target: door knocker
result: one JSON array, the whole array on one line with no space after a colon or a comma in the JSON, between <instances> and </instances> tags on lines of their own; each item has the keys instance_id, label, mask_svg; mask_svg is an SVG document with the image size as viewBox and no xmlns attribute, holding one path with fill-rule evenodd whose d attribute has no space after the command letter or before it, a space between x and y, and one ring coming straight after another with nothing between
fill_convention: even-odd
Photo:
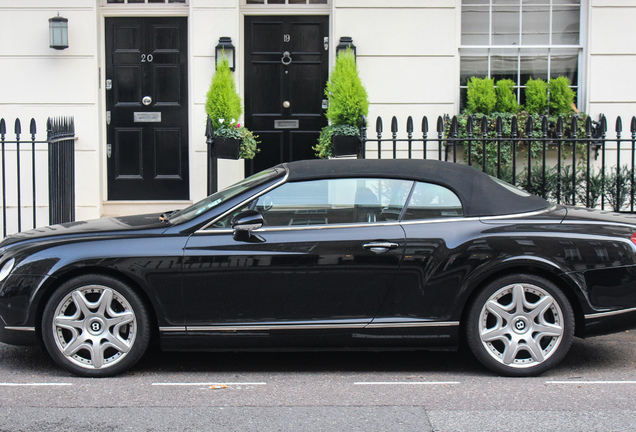
<instances>
[{"instance_id":1,"label":"door knocker","mask_svg":"<svg viewBox=\"0 0 636 432\"><path fill-rule=\"evenodd\" d=\"M287 66L287 65L291 64L292 60L291 56L289 51L285 51L283 54L283 56L281 59L282 64Z\"/></svg>"}]
</instances>

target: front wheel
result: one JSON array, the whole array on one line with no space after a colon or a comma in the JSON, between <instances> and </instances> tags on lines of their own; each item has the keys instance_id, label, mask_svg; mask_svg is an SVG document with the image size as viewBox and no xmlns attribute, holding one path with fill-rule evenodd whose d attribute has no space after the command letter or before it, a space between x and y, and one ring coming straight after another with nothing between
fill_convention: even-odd
<instances>
[{"instance_id":1,"label":"front wheel","mask_svg":"<svg viewBox=\"0 0 636 432\"><path fill-rule=\"evenodd\" d=\"M142 300L129 286L114 278L98 275L86 275L66 282L55 291L45 306L42 323L43 340L48 352L58 364L77 375L91 377L113 376L130 368L143 356L149 344L150 332L148 312Z\"/></svg>"},{"instance_id":2,"label":"front wheel","mask_svg":"<svg viewBox=\"0 0 636 432\"><path fill-rule=\"evenodd\" d=\"M574 317L571 305L561 290L551 282L541 277L530 275L512 275L497 280L486 286L476 297L468 312L466 329L467 341L475 357L486 367L499 374L510 376L531 376L539 374L559 363L565 356L572 342L574 331Z\"/></svg>"}]
</instances>

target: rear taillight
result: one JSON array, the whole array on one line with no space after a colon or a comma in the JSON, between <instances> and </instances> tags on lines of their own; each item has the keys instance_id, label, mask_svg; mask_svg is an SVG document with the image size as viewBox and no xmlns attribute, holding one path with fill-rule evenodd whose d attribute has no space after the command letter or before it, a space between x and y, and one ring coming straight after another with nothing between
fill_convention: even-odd
<instances>
[{"instance_id":1,"label":"rear taillight","mask_svg":"<svg viewBox=\"0 0 636 432\"><path fill-rule=\"evenodd\" d=\"M634 244L636 244L636 233L634 233L631 235L631 239Z\"/></svg>"}]
</instances>

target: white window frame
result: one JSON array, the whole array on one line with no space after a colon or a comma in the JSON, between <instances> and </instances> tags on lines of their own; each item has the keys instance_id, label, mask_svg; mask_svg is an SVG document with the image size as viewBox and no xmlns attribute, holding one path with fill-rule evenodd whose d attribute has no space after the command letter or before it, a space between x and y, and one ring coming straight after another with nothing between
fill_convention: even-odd
<instances>
[{"instance_id":1,"label":"white window frame","mask_svg":"<svg viewBox=\"0 0 636 432\"><path fill-rule=\"evenodd\" d=\"M555 50L561 50L578 51L578 74L577 85L571 87L577 92L576 102L579 110L586 106L587 95L586 90L586 67L587 20L588 0L580 0L579 35L579 43L575 45L560 45L552 44L552 36L553 0L544 0L550 4L550 27L548 44L542 45L492 45L493 33L492 25L493 21L493 7L491 0L489 6L489 15L488 20L489 24L488 45L467 45L461 44L462 33L460 28L460 41L459 51L460 67L460 92L467 88L467 85L461 83L461 57L473 56L478 57L477 53L487 51L487 79L492 77L492 55L499 55L503 52L511 57L516 54L517 60L516 77L515 81L517 85L517 100L520 101L522 89L525 88L525 83L520 82L521 70L521 58L522 51L536 49L547 50L548 54L547 79L550 80L551 60ZM523 4L522 0L519 3L519 33L523 35L522 16L522 8ZM461 23L464 3L460 0L460 21ZM461 104L461 96L458 100Z\"/></svg>"}]
</instances>

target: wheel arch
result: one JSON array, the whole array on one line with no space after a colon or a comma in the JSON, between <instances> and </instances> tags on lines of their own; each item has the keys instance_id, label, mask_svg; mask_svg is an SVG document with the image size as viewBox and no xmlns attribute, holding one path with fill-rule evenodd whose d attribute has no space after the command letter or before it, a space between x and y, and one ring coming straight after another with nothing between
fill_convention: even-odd
<instances>
[{"instance_id":1,"label":"wheel arch","mask_svg":"<svg viewBox=\"0 0 636 432\"><path fill-rule=\"evenodd\" d=\"M508 276L518 274L524 274L538 276L548 280L561 289L563 293L569 301L574 313L575 325L575 336L584 336L585 321L582 303L582 290L579 285L579 283L568 274L561 271L555 267L550 267L530 262L526 262L494 269L493 271L483 274L469 283L463 291L463 301L460 301L458 316L460 317L460 343L465 347L466 341L466 332L467 316L471 305L479 294L487 285L495 280Z\"/></svg>"},{"instance_id":2,"label":"wheel arch","mask_svg":"<svg viewBox=\"0 0 636 432\"><path fill-rule=\"evenodd\" d=\"M70 280L87 275L97 275L110 277L116 279L130 287L141 298L148 310L151 320L150 324L151 336L152 341L158 336L158 329L159 327L156 306L152 301L149 295L138 282L124 273L108 268L96 266L88 266L69 271L55 277L50 277L48 283L40 289L39 298L35 312L34 321L36 333L39 340L42 341L42 333L41 328L44 309L49 300L55 291L63 284Z\"/></svg>"}]
</instances>

